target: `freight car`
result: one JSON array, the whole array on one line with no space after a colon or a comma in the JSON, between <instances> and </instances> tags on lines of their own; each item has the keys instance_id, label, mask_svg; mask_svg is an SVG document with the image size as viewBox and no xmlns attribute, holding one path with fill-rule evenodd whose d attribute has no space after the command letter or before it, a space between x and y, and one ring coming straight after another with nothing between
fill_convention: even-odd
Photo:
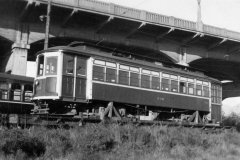
<instances>
[{"instance_id":1,"label":"freight car","mask_svg":"<svg viewBox=\"0 0 240 160\"><path fill-rule=\"evenodd\" d=\"M29 77L14 75L4 73L0 73L0 113L3 114L29 114L33 108L33 104L31 101L32 96L33 92L33 78Z\"/></svg>"},{"instance_id":2,"label":"freight car","mask_svg":"<svg viewBox=\"0 0 240 160\"><path fill-rule=\"evenodd\" d=\"M34 81L34 90L33 101L35 106L32 114L71 115L75 116L84 114L88 116L94 115L103 118L115 114L120 118L125 117L143 120L152 120L156 119L163 120L190 121L194 121L197 123L202 123L208 121L217 122L221 122L221 82L206 75L202 72L189 67L161 63L150 57L142 57L138 55L109 48L99 46L87 43L73 43L67 46L60 46L47 49L38 53L37 60L37 75Z\"/></svg>"}]
</instances>

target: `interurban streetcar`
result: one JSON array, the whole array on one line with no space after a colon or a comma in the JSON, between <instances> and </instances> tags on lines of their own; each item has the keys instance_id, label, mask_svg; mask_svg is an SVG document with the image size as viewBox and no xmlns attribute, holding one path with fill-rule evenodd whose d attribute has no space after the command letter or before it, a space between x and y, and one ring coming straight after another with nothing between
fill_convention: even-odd
<instances>
[{"instance_id":1,"label":"interurban streetcar","mask_svg":"<svg viewBox=\"0 0 240 160\"><path fill-rule=\"evenodd\" d=\"M132 56L131 53L124 52L87 43L72 43L71 45L54 47L40 52L37 57L37 74L34 83L34 90L33 101L36 105L32 113L39 114L57 114L55 115L72 114L77 115L84 112L94 115L101 115L102 111L106 116L106 110L113 110L122 117L133 117L145 120L152 120L156 119L163 120L175 119L179 120L190 119L193 115L203 122L206 120L214 122L221 122L221 82L208 76L203 72L189 67L174 65L165 65L164 63L156 62L152 59L148 60Z\"/></svg>"}]
</instances>

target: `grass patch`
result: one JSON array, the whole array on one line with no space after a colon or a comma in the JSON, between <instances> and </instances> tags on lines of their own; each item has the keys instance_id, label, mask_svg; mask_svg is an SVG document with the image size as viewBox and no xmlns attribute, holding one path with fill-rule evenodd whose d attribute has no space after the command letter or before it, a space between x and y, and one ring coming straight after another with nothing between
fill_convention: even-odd
<instances>
[{"instance_id":1,"label":"grass patch","mask_svg":"<svg viewBox=\"0 0 240 160\"><path fill-rule=\"evenodd\" d=\"M0 131L0 137L2 141L0 143L0 150L1 154L0 159L29 159L64 159L73 160L77 159L84 160L106 160L104 159L114 160L137 159L142 160L147 159L151 160L160 159L166 160L171 159L183 160L192 159L218 160L225 159L237 159L240 155L240 133L233 131L227 131L216 134L217 133L208 133L204 132L199 129L194 129L179 127L155 126L148 127L144 126L138 127L130 124L121 126L114 124L87 124L86 126L78 128L73 128L68 130L62 129L32 128L28 130L19 130L15 129L11 130L4 130Z\"/></svg>"}]
</instances>

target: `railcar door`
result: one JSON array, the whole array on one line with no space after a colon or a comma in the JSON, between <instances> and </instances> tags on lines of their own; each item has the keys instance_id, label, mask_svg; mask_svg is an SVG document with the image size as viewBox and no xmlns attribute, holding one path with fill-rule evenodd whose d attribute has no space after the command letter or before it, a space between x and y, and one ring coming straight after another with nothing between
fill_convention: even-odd
<instances>
[{"instance_id":1,"label":"railcar door","mask_svg":"<svg viewBox=\"0 0 240 160\"><path fill-rule=\"evenodd\" d=\"M86 78L87 72L86 74L87 58L85 57L68 54L64 54L63 63L63 71L62 90L62 94L64 98L67 98L72 100L85 99L86 99Z\"/></svg>"},{"instance_id":2,"label":"railcar door","mask_svg":"<svg viewBox=\"0 0 240 160\"><path fill-rule=\"evenodd\" d=\"M76 64L76 78L75 97L78 99L86 99L86 83L87 69L86 71L87 65L87 58L85 57L77 56L76 59L77 63Z\"/></svg>"},{"instance_id":3,"label":"railcar door","mask_svg":"<svg viewBox=\"0 0 240 160\"><path fill-rule=\"evenodd\" d=\"M75 57L74 55L64 54L63 57L63 69L62 86L62 95L64 98L68 98L72 99L74 95L73 96L74 90L74 75L75 61Z\"/></svg>"}]
</instances>

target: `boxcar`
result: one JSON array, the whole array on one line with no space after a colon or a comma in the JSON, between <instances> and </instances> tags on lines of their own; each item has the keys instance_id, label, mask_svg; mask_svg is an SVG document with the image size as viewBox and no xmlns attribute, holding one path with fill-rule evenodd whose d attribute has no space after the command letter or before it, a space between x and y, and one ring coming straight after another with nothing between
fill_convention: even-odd
<instances>
[{"instance_id":1,"label":"boxcar","mask_svg":"<svg viewBox=\"0 0 240 160\"><path fill-rule=\"evenodd\" d=\"M187 67L172 65L171 66L151 60L145 60L131 56L131 53L123 52L86 43L79 43L74 45L54 47L40 52L37 57L37 73L34 84L34 95L33 99L35 104L35 109L47 107L47 113L61 113L66 109L74 106L77 112L83 108L91 109L106 105L109 102L113 102L118 109L123 108L128 113L132 115L141 114L135 109L145 109L160 113L158 117L163 117L167 118L174 117L178 117L183 114L192 114L197 111L201 117L208 115L212 121L221 121L221 83L216 79L206 76L203 72Z\"/></svg>"},{"instance_id":2,"label":"boxcar","mask_svg":"<svg viewBox=\"0 0 240 160\"><path fill-rule=\"evenodd\" d=\"M4 73L0 73L0 113L19 114L30 113L33 108L33 104L31 101L32 96L33 92L33 78L29 77L14 75Z\"/></svg>"}]
</instances>

